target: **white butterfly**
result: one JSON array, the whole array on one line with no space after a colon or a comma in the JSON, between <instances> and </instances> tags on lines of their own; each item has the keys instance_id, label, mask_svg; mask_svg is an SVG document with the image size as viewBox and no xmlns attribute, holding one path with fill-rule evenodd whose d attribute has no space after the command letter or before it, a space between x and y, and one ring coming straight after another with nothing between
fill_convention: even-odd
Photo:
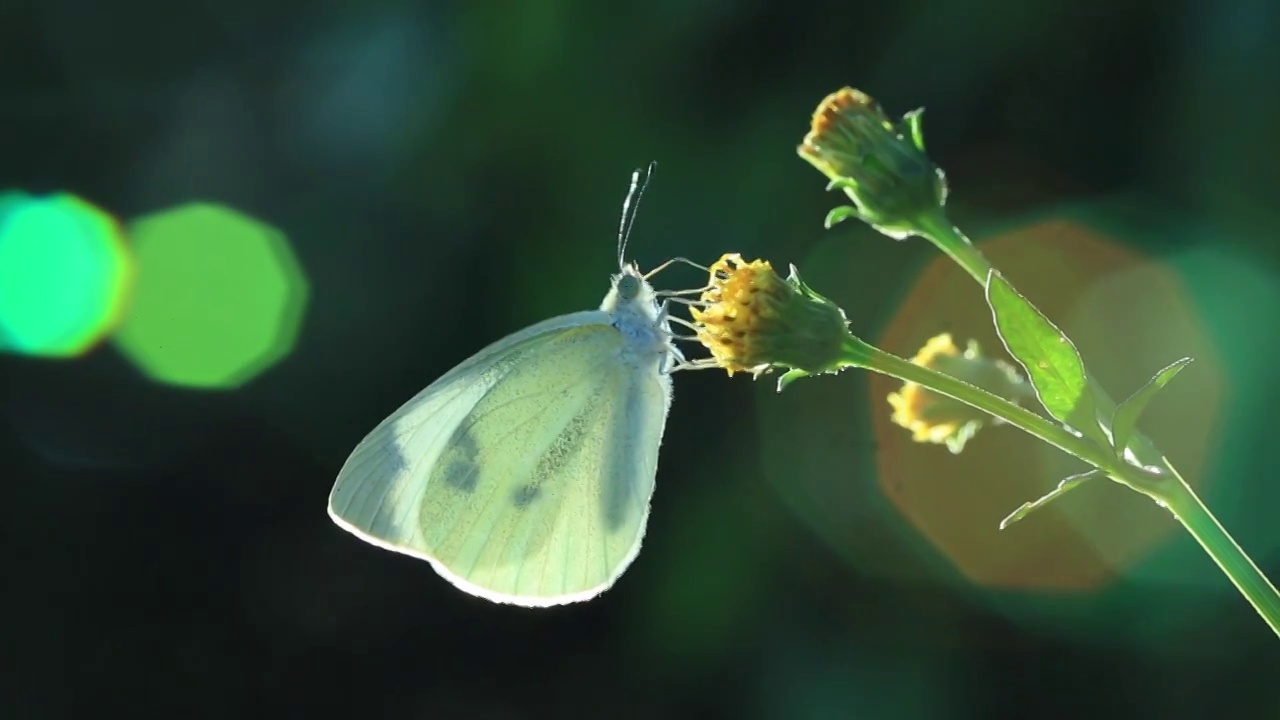
<instances>
[{"instance_id":1,"label":"white butterfly","mask_svg":"<svg viewBox=\"0 0 1280 720\"><path fill-rule=\"evenodd\" d=\"M437 572L464 591L493 601L528 606L549 606L591 599L610 587L638 555L648 516L660 444L672 395L670 373L685 361L673 342L667 310L645 276L622 260L634 215L630 211L640 174L635 172L624 206L618 245L620 271L598 310L578 312L541 322L494 343L442 376L377 426L355 449L341 470L329 498L329 515L338 525L374 545L429 561Z\"/></svg>"}]
</instances>

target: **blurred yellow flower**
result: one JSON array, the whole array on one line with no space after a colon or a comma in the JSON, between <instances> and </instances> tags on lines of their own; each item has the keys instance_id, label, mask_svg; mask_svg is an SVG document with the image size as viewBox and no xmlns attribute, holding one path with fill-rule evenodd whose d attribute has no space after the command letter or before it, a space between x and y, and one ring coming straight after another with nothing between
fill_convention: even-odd
<instances>
[{"instance_id":1,"label":"blurred yellow flower","mask_svg":"<svg viewBox=\"0 0 1280 720\"><path fill-rule=\"evenodd\" d=\"M906 382L898 393L889 393L888 400L893 409L892 422L913 432L913 441L946 445L951 452L958 454L985 422L998 422L985 413L957 400L927 389L914 382ZM942 333L930 339L910 361L914 364L947 374L1014 402L1031 395L1033 391L1012 365L1000 360L982 357L977 343L971 339L962 353L954 343L950 333Z\"/></svg>"}]
</instances>

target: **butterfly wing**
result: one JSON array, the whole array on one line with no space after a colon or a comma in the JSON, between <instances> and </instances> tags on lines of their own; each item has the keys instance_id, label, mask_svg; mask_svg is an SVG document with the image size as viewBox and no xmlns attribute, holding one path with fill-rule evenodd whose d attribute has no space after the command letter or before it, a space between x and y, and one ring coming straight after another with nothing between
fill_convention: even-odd
<instances>
[{"instance_id":1,"label":"butterfly wing","mask_svg":"<svg viewBox=\"0 0 1280 720\"><path fill-rule=\"evenodd\" d=\"M495 601L538 606L585 600L607 589L635 558L643 535L670 395L668 377L620 360L624 339L601 312L587 312L548 321L488 347L426 389L371 432L343 466L330 498L330 513L337 523L375 545L429 560L438 572L463 590Z\"/></svg>"}]
</instances>

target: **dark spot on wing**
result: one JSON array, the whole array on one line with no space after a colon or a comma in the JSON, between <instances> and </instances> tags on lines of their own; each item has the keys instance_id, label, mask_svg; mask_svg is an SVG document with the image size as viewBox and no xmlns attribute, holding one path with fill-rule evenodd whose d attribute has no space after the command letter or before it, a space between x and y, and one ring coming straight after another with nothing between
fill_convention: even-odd
<instances>
[{"instance_id":1,"label":"dark spot on wing","mask_svg":"<svg viewBox=\"0 0 1280 720\"><path fill-rule=\"evenodd\" d=\"M474 437L468 428L462 426L455 432L440 461L445 464L443 477L447 485L458 490L469 493L474 492L478 482L478 468L477 461L479 450Z\"/></svg>"},{"instance_id":2,"label":"dark spot on wing","mask_svg":"<svg viewBox=\"0 0 1280 720\"><path fill-rule=\"evenodd\" d=\"M474 492L477 485L477 479L478 469L476 465L462 460L453 460L447 468L445 478L447 484L456 489L468 493Z\"/></svg>"},{"instance_id":3,"label":"dark spot on wing","mask_svg":"<svg viewBox=\"0 0 1280 720\"><path fill-rule=\"evenodd\" d=\"M523 509L527 507L541 495L541 491L534 485L525 485L514 492L512 501L515 507L519 509Z\"/></svg>"},{"instance_id":4,"label":"dark spot on wing","mask_svg":"<svg viewBox=\"0 0 1280 720\"><path fill-rule=\"evenodd\" d=\"M632 465L641 459L633 453L605 451L604 456L610 459L603 488L602 507L606 530L611 533L629 525L642 510L641 504L647 502L647 498L640 497L639 490L635 485L643 471L639 471ZM628 395L624 404L618 411L617 415L609 419L617 428L620 424L625 425L625 418L640 415L639 397L633 393ZM608 434L608 443L624 442L616 432Z\"/></svg>"},{"instance_id":5,"label":"dark spot on wing","mask_svg":"<svg viewBox=\"0 0 1280 720\"><path fill-rule=\"evenodd\" d=\"M366 465L365 472L372 471L388 477L398 475L408 467L407 459L391 434L385 433L380 435L372 446L361 445L356 451L361 457L361 462ZM395 532L400 524L385 499L385 493L360 492L352 488L344 492L345 498L336 508L344 514L351 513L353 506L360 507L362 512L368 503L377 503L373 519L363 529L376 535L385 537Z\"/></svg>"}]
</instances>

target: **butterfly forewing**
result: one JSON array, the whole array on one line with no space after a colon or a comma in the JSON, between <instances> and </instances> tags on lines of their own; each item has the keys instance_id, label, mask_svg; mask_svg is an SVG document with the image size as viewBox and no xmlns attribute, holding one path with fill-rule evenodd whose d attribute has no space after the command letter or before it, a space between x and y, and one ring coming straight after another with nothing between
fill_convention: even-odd
<instances>
[{"instance_id":1,"label":"butterfly forewing","mask_svg":"<svg viewBox=\"0 0 1280 720\"><path fill-rule=\"evenodd\" d=\"M371 434L349 461L334 492L333 512L378 545L430 559L438 571L467 591L495 600L531 605L553 604L591 597L610 585L635 557L644 530L669 395L668 377L619 362L624 339L614 326L594 323L565 325L495 350L471 373L455 371L418 397Z\"/></svg>"},{"instance_id":2,"label":"butterfly forewing","mask_svg":"<svg viewBox=\"0 0 1280 720\"><path fill-rule=\"evenodd\" d=\"M422 491L425 474L447 454L456 456L458 449L449 444L458 425L485 396L519 366L520 359L548 342L563 330L607 322L607 316L598 312L582 312L550 319L489 345L437 380L391 414L360 442L340 471L329 498L329 513L340 526L379 546L420 556L426 551L420 536L413 534L417 526L417 499Z\"/></svg>"}]
</instances>

